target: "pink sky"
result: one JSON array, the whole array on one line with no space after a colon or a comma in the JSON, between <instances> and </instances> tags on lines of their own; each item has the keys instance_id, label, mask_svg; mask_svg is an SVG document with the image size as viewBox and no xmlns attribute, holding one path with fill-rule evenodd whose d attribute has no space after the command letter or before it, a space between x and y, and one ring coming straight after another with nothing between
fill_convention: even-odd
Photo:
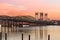
<instances>
[{"instance_id":1,"label":"pink sky","mask_svg":"<svg viewBox=\"0 0 60 40\"><path fill-rule=\"evenodd\" d=\"M59 17L60 19L60 4L59 0L0 0L0 15L8 15L12 16L21 15L29 15L34 16L35 11L36 12L39 12L48 13L48 17L51 19L56 19L60 20Z\"/></svg>"}]
</instances>

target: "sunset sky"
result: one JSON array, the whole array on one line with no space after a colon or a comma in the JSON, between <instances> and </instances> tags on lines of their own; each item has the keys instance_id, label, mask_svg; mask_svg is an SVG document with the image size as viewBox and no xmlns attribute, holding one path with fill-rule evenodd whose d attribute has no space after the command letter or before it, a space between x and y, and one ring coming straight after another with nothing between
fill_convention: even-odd
<instances>
[{"instance_id":1,"label":"sunset sky","mask_svg":"<svg viewBox=\"0 0 60 40\"><path fill-rule=\"evenodd\" d=\"M51 19L55 19L60 20L60 0L0 0L0 15L8 15L12 16L23 15L29 15L34 16L35 11L36 12L39 12L48 13L48 17Z\"/></svg>"}]
</instances>

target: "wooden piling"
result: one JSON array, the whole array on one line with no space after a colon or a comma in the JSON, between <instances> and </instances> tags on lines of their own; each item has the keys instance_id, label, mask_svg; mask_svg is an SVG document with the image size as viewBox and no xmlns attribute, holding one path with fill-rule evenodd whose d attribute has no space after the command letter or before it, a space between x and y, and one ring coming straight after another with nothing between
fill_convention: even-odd
<instances>
[{"instance_id":1,"label":"wooden piling","mask_svg":"<svg viewBox=\"0 0 60 40\"><path fill-rule=\"evenodd\" d=\"M30 34L29 36L29 40L30 40Z\"/></svg>"},{"instance_id":2,"label":"wooden piling","mask_svg":"<svg viewBox=\"0 0 60 40\"><path fill-rule=\"evenodd\" d=\"M22 34L22 40L23 40L23 32Z\"/></svg>"},{"instance_id":3,"label":"wooden piling","mask_svg":"<svg viewBox=\"0 0 60 40\"><path fill-rule=\"evenodd\" d=\"M7 33L5 33L5 40L7 40Z\"/></svg>"},{"instance_id":4,"label":"wooden piling","mask_svg":"<svg viewBox=\"0 0 60 40\"><path fill-rule=\"evenodd\" d=\"M50 40L50 35L48 35L48 40Z\"/></svg>"},{"instance_id":5,"label":"wooden piling","mask_svg":"<svg viewBox=\"0 0 60 40\"><path fill-rule=\"evenodd\" d=\"M0 40L2 40L2 32L0 32Z\"/></svg>"}]
</instances>

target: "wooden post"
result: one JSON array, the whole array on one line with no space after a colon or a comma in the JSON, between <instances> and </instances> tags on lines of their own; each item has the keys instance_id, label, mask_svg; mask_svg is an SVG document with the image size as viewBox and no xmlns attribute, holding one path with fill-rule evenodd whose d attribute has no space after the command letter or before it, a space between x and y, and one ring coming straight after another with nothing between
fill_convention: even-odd
<instances>
[{"instance_id":1,"label":"wooden post","mask_svg":"<svg viewBox=\"0 0 60 40\"><path fill-rule=\"evenodd\" d=\"M2 32L0 32L0 40L2 40Z\"/></svg>"},{"instance_id":2,"label":"wooden post","mask_svg":"<svg viewBox=\"0 0 60 40\"><path fill-rule=\"evenodd\" d=\"M23 40L23 32L22 34L22 40Z\"/></svg>"},{"instance_id":3,"label":"wooden post","mask_svg":"<svg viewBox=\"0 0 60 40\"><path fill-rule=\"evenodd\" d=\"M7 33L5 33L5 40L7 40Z\"/></svg>"},{"instance_id":4,"label":"wooden post","mask_svg":"<svg viewBox=\"0 0 60 40\"><path fill-rule=\"evenodd\" d=\"M50 40L50 35L48 35L48 40Z\"/></svg>"},{"instance_id":5,"label":"wooden post","mask_svg":"<svg viewBox=\"0 0 60 40\"><path fill-rule=\"evenodd\" d=\"M29 40L30 40L30 34L29 36Z\"/></svg>"}]
</instances>

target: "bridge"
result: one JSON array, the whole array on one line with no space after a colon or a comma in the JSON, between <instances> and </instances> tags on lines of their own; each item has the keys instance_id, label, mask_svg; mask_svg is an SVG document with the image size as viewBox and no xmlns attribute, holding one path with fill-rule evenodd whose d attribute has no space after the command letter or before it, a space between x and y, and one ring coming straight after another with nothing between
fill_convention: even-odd
<instances>
[{"instance_id":1,"label":"bridge","mask_svg":"<svg viewBox=\"0 0 60 40\"><path fill-rule=\"evenodd\" d=\"M12 25L15 26L22 27L24 25L34 26L43 25L56 25L57 24L58 26L59 21L51 20L53 21L48 21L44 20L46 21L36 20L34 17L30 16L10 16L2 15L4 16L0 16L0 23L2 26L3 28L4 26L11 27Z\"/></svg>"}]
</instances>

